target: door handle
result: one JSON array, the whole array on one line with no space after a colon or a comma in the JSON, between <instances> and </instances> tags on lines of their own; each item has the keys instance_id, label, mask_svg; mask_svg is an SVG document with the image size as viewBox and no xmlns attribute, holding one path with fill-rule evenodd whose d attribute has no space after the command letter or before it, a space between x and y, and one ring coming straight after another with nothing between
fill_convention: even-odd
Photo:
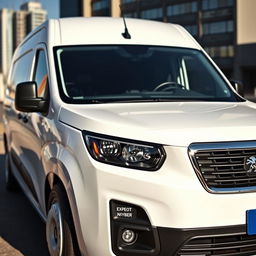
<instances>
[{"instance_id":1,"label":"door handle","mask_svg":"<svg viewBox=\"0 0 256 256\"><path fill-rule=\"evenodd\" d=\"M18 119L23 119L23 115L20 113L17 114Z\"/></svg>"},{"instance_id":2,"label":"door handle","mask_svg":"<svg viewBox=\"0 0 256 256\"><path fill-rule=\"evenodd\" d=\"M24 121L22 122L26 123L28 122L28 118L27 115L19 113L18 113L17 117L19 118L17 119Z\"/></svg>"},{"instance_id":3,"label":"door handle","mask_svg":"<svg viewBox=\"0 0 256 256\"><path fill-rule=\"evenodd\" d=\"M24 123L27 123L28 122L28 118L25 114L22 119Z\"/></svg>"}]
</instances>

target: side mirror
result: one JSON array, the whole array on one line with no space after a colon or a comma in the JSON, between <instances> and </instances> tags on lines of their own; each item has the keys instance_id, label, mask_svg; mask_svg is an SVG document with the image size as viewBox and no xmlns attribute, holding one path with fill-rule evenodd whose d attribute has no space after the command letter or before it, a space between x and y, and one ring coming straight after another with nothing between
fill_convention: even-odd
<instances>
[{"instance_id":1,"label":"side mirror","mask_svg":"<svg viewBox=\"0 0 256 256\"><path fill-rule=\"evenodd\" d=\"M243 86L242 82L234 80L231 80L230 82L233 87L237 92L239 95L244 96L244 84Z\"/></svg>"},{"instance_id":2,"label":"side mirror","mask_svg":"<svg viewBox=\"0 0 256 256\"><path fill-rule=\"evenodd\" d=\"M19 83L16 88L15 97L15 106L17 110L24 112L40 112L44 113L48 111L48 105L49 105L47 100L39 97L37 95L37 87L36 82L22 82L24 83Z\"/></svg>"}]
</instances>

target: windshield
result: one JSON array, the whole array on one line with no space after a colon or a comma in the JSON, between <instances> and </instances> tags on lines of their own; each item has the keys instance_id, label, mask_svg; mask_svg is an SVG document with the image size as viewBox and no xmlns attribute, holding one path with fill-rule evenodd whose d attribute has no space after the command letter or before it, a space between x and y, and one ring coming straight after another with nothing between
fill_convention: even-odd
<instances>
[{"instance_id":1,"label":"windshield","mask_svg":"<svg viewBox=\"0 0 256 256\"><path fill-rule=\"evenodd\" d=\"M204 55L203 53L197 50L171 47L128 45L115 45L113 46L74 46L58 47L54 49L61 97L65 102L72 103L91 103L114 102L165 101L240 101L239 97L235 95L218 72Z\"/></svg>"}]
</instances>

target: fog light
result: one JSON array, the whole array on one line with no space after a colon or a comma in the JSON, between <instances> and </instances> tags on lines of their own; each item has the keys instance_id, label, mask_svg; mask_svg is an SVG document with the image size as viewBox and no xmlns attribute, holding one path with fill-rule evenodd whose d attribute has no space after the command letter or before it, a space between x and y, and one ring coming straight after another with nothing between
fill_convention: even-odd
<instances>
[{"instance_id":1,"label":"fog light","mask_svg":"<svg viewBox=\"0 0 256 256\"><path fill-rule=\"evenodd\" d=\"M136 238L136 235L134 231L127 229L125 229L122 234L122 239L125 243L130 244L134 242L135 242Z\"/></svg>"}]
</instances>

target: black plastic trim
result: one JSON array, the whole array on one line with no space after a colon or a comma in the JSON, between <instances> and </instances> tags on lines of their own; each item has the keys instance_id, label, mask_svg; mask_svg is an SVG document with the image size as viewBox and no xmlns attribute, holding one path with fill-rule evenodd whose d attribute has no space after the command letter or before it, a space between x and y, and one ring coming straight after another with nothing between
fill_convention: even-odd
<instances>
[{"instance_id":1,"label":"black plastic trim","mask_svg":"<svg viewBox=\"0 0 256 256\"><path fill-rule=\"evenodd\" d=\"M161 246L161 253L157 256L176 256L183 245L193 238L198 237L225 236L237 234L241 234L246 235L246 225L236 225L234 226L211 227L209 228L197 228L185 229L169 228L159 227L157 228L160 240ZM248 256L251 254L241 252L240 256ZM231 255L230 253L226 255ZM203 251L202 254L203 256Z\"/></svg>"},{"instance_id":2,"label":"black plastic trim","mask_svg":"<svg viewBox=\"0 0 256 256\"><path fill-rule=\"evenodd\" d=\"M183 253L179 255L179 252L184 245L194 238L209 237L215 237L241 235L246 235L246 225L234 225L232 226L225 226L204 228L196 228L182 229L174 228L156 227L152 227L152 228L159 238L160 251L153 255L158 256L168 256L187 255ZM153 254L149 253L151 252L145 253L136 253L128 251L125 253L121 251L118 252L114 250L115 256L149 256ZM250 256L253 254L243 251L245 252L240 252L233 254L239 256ZM192 253L188 253L188 255L193 255ZM227 255L234 255L228 253ZM208 255L213 255L211 254L205 254ZM199 254L194 254L195 256ZM204 252L201 253L204 255Z\"/></svg>"},{"instance_id":3,"label":"black plastic trim","mask_svg":"<svg viewBox=\"0 0 256 256\"><path fill-rule=\"evenodd\" d=\"M112 249L115 255L122 256L155 256L159 255L160 251L160 243L157 228L151 225L150 221L144 209L137 205L119 201L111 200L110 203L110 210L111 232L111 237ZM121 205L125 207L131 207L137 210L136 218L131 219L127 219L123 218L118 219L114 217L114 209L116 205L120 206ZM131 244L127 244L122 241L121 236L122 232L126 229L132 229L136 234L136 238L135 242Z\"/></svg>"}]
</instances>

